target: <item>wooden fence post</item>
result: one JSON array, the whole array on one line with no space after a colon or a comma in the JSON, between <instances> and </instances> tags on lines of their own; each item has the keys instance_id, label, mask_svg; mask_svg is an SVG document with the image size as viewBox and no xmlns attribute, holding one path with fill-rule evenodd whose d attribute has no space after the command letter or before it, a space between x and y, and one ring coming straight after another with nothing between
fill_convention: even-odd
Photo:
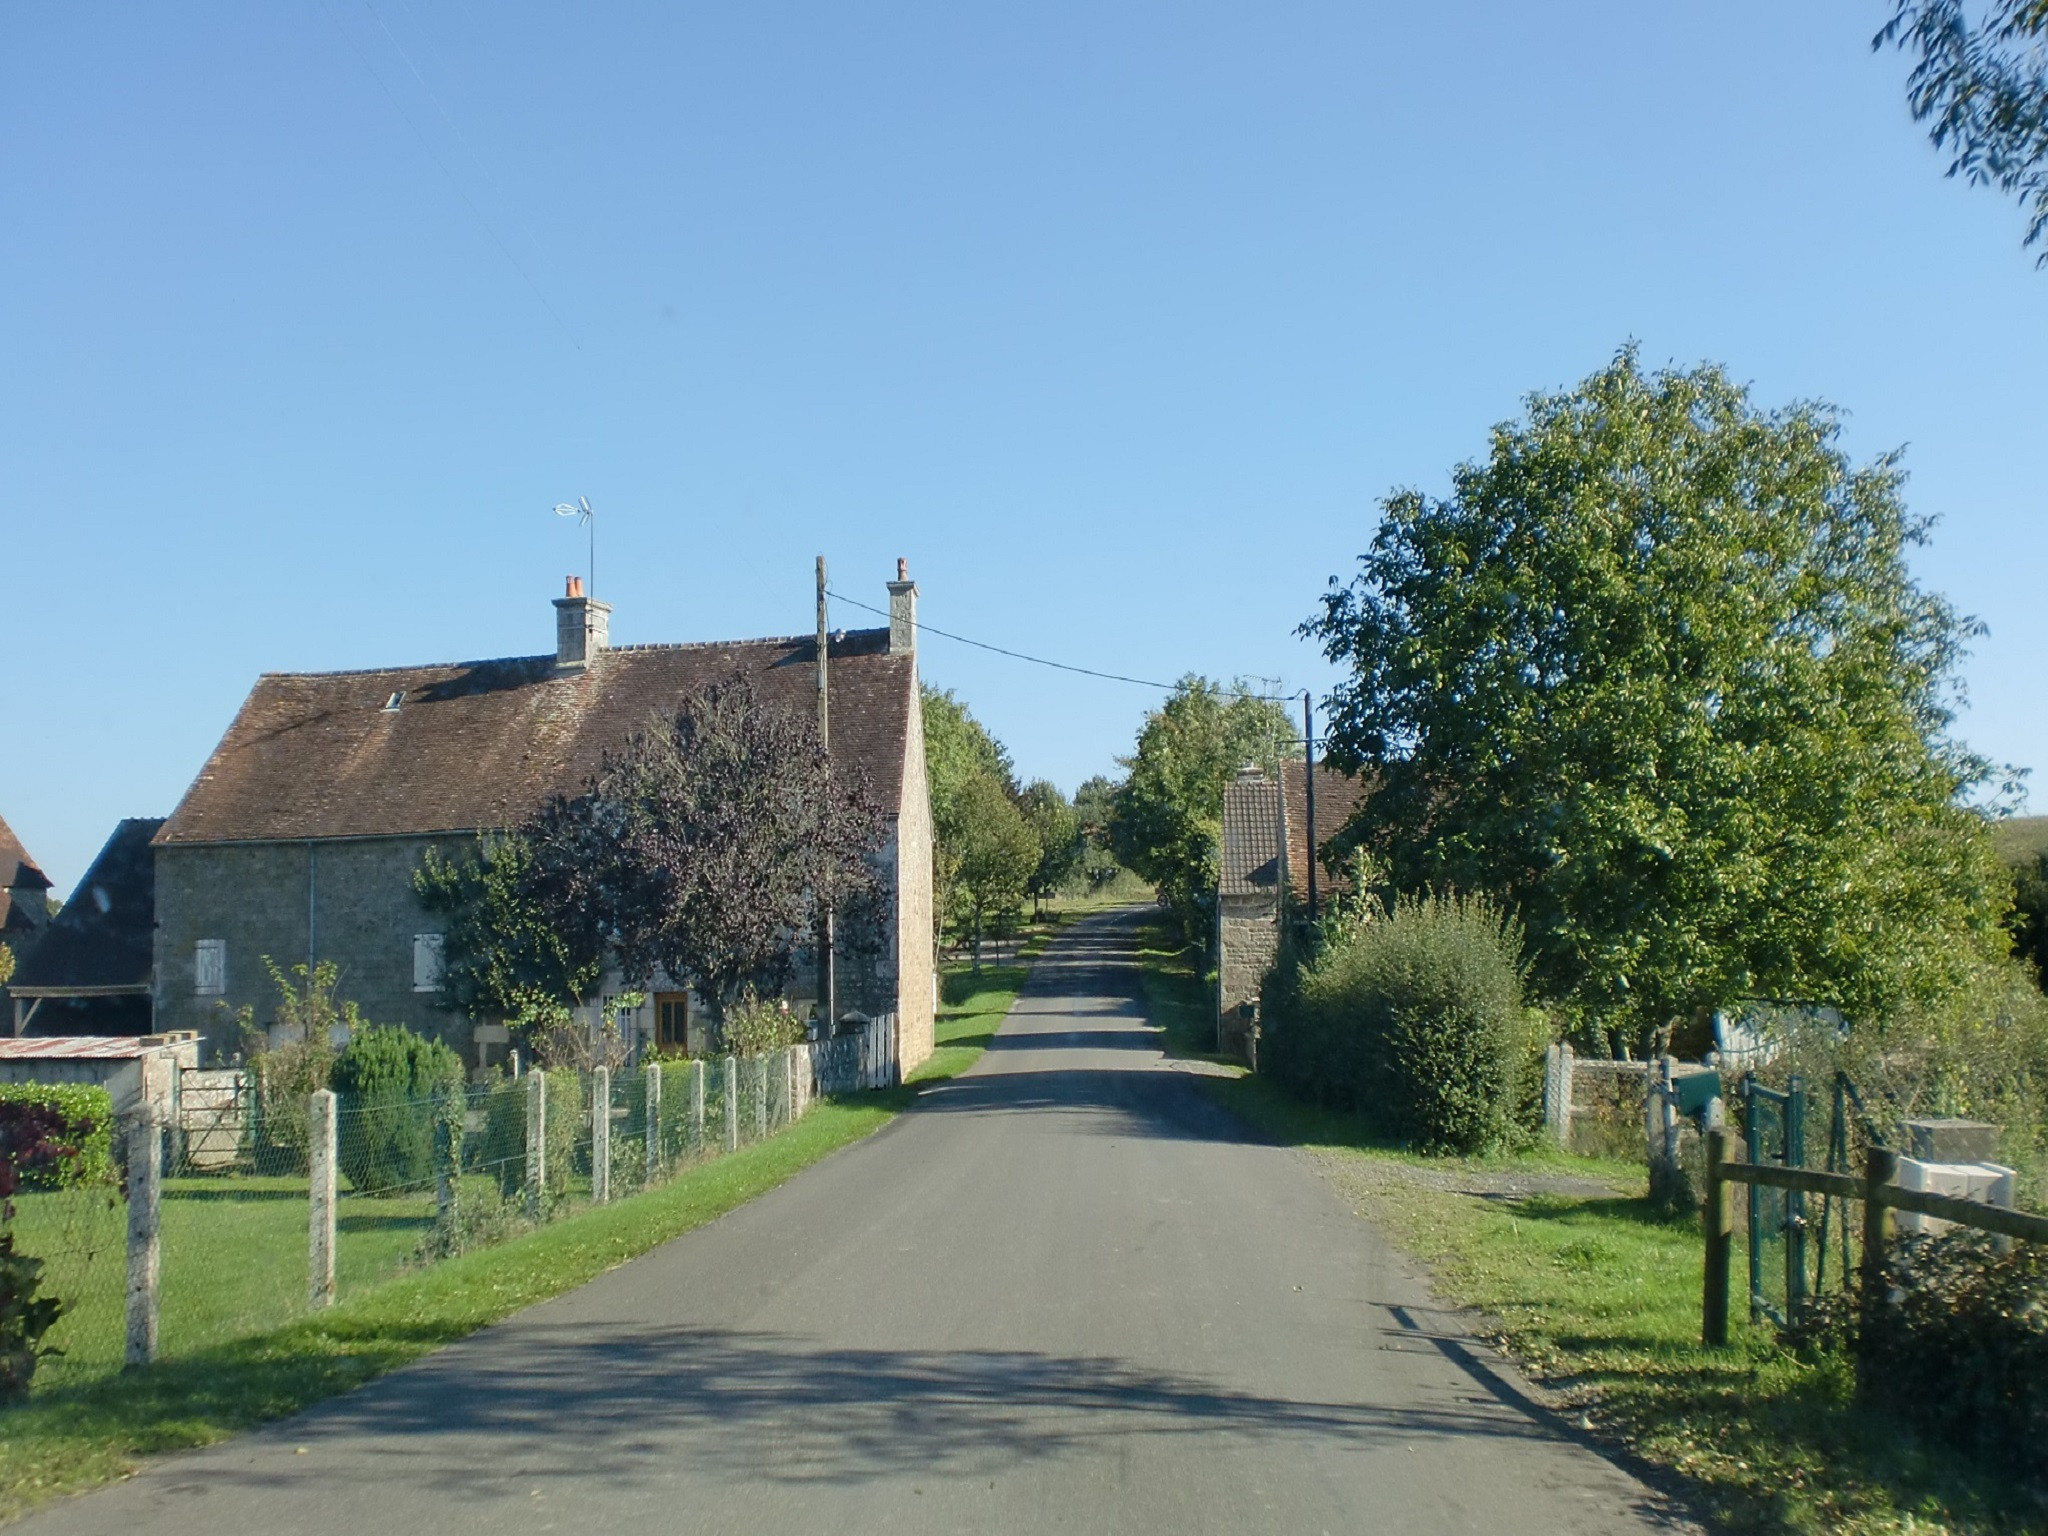
<instances>
[{"instance_id":1,"label":"wooden fence post","mask_svg":"<svg viewBox=\"0 0 2048 1536\"><path fill-rule=\"evenodd\" d=\"M646 1065L644 1079L644 1119L646 1182L650 1187L657 1180L660 1168L662 1069L659 1062Z\"/></svg>"},{"instance_id":2,"label":"wooden fence post","mask_svg":"<svg viewBox=\"0 0 2048 1536\"><path fill-rule=\"evenodd\" d=\"M310 1095L308 1113L309 1187L309 1304L315 1310L334 1304L336 1287L337 1099L331 1090L320 1090Z\"/></svg>"},{"instance_id":3,"label":"wooden fence post","mask_svg":"<svg viewBox=\"0 0 2048 1536\"><path fill-rule=\"evenodd\" d=\"M128 1201L125 1363L130 1366L143 1366L155 1359L158 1338L158 1297L160 1266L160 1192L163 1138L148 1094L127 1124Z\"/></svg>"},{"instance_id":4,"label":"wooden fence post","mask_svg":"<svg viewBox=\"0 0 2048 1536\"><path fill-rule=\"evenodd\" d=\"M723 1058L722 1102L723 1106L726 1148L729 1153L738 1149L738 1120L737 1065L735 1058L729 1054Z\"/></svg>"},{"instance_id":5,"label":"wooden fence post","mask_svg":"<svg viewBox=\"0 0 2048 1536\"><path fill-rule=\"evenodd\" d=\"M527 1208L529 1219L539 1222L544 1212L546 1181L546 1072L532 1071L526 1074L527 1098L525 1162Z\"/></svg>"},{"instance_id":6,"label":"wooden fence post","mask_svg":"<svg viewBox=\"0 0 2048 1536\"><path fill-rule=\"evenodd\" d=\"M610 1188L610 1075L608 1067L600 1065L592 1073L591 1145L592 1159L592 1197L595 1204L608 1204Z\"/></svg>"},{"instance_id":7,"label":"wooden fence post","mask_svg":"<svg viewBox=\"0 0 2048 1536\"><path fill-rule=\"evenodd\" d=\"M1703 1285L1702 1338L1706 1346L1725 1346L1728 1342L1728 1294L1732 1245L1732 1229L1727 1186L1721 1171L1726 1154L1727 1131L1718 1126L1708 1129L1705 1139L1705 1184L1702 1220L1705 1243Z\"/></svg>"},{"instance_id":8,"label":"wooden fence post","mask_svg":"<svg viewBox=\"0 0 2048 1536\"><path fill-rule=\"evenodd\" d=\"M689 1095L688 1152L693 1156L702 1154L705 1138L706 1102L706 1063L700 1058L689 1063Z\"/></svg>"},{"instance_id":9,"label":"wooden fence post","mask_svg":"<svg viewBox=\"0 0 2048 1536\"><path fill-rule=\"evenodd\" d=\"M1886 1187L1895 1180L1897 1169L1897 1154L1890 1149L1874 1145L1867 1148L1864 1175L1863 1249L1861 1275L1861 1324L1867 1332L1886 1303L1885 1254L1889 1233L1889 1209L1885 1197Z\"/></svg>"}]
</instances>

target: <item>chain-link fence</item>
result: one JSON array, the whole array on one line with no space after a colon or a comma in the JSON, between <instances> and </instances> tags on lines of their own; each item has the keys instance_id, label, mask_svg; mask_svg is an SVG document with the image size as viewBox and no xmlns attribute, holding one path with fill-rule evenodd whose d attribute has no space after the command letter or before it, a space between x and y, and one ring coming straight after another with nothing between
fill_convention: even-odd
<instances>
[{"instance_id":1,"label":"chain-link fence","mask_svg":"<svg viewBox=\"0 0 2048 1536\"><path fill-rule=\"evenodd\" d=\"M42 1261L41 1290L64 1305L34 1382L39 1395L110 1374L136 1355L140 1313L153 1317L154 1344L138 1346L151 1358L185 1356L287 1323L329 1302L347 1300L397 1275L509 1238L592 1206L646 1192L692 1164L770 1137L800 1117L819 1092L842 1089L820 1048L799 1046L754 1057L675 1062L616 1071L531 1071L448 1088L425 1098L265 1092L250 1074L210 1072L211 1084L187 1083L154 1111L155 1129L123 1128L110 1164L86 1181L20 1191L11 1228L18 1252ZM132 1295L131 1270L148 1251L147 1220L132 1207L155 1187L154 1306ZM148 1158L142 1136L154 1137L160 1160Z\"/></svg>"}]
</instances>

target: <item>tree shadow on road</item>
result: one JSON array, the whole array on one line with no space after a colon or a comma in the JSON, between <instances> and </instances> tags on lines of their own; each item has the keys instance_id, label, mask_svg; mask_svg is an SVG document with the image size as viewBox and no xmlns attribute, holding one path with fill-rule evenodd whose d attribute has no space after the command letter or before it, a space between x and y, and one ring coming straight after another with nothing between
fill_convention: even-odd
<instances>
[{"instance_id":1,"label":"tree shadow on road","mask_svg":"<svg viewBox=\"0 0 2048 1536\"><path fill-rule=\"evenodd\" d=\"M292 1438L317 1450L328 1437L351 1437L351 1451L384 1465L378 1474L453 1493L502 1492L506 1476L661 1477L684 1459L693 1472L738 1483L853 1484L910 1471L983 1476L1111 1441L1193 1436L1218 1442L1319 1439L1352 1449L1433 1439L1534 1441L1545 1433L1527 1417L1491 1401L1397 1408L1265 1396L1109 1359L1013 1351L819 1350L811 1340L768 1333L649 1327L598 1337L569 1326L527 1326L490 1348L458 1347L419 1367L316 1410L292 1428ZM324 1475L317 1457L309 1464L265 1458L211 1476L287 1485Z\"/></svg>"}]
</instances>

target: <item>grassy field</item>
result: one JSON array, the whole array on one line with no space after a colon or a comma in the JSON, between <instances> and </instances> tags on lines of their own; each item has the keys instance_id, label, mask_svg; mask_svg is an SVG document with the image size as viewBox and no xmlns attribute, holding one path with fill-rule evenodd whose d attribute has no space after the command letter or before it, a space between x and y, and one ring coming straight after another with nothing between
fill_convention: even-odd
<instances>
[{"instance_id":1,"label":"grassy field","mask_svg":"<svg viewBox=\"0 0 2048 1536\"><path fill-rule=\"evenodd\" d=\"M223 1198L224 1180L170 1180L163 1206L164 1360L144 1370L58 1384L0 1415L0 1518L12 1517L48 1498L122 1477L142 1456L212 1443L252 1424L286 1415L369 1380L536 1302L564 1292L763 1193L819 1159L873 1132L916 1099L919 1085L962 1071L979 1055L1028 973L1022 964L970 974L947 968L936 1053L902 1089L820 1102L805 1118L771 1138L694 1167L646 1193L582 1211L503 1243L425 1267L407 1267L431 1221L431 1201L409 1198L345 1201L338 1219L341 1302L318 1314L304 1312L306 1210L304 1181L238 1179L233 1198ZM87 1212L68 1195L26 1197L21 1229L70 1252L111 1240L111 1260L99 1272L121 1278L122 1207ZM121 1290L94 1287L85 1304L121 1308ZM1055 919L1025 942L1026 961L1059 925Z\"/></svg>"},{"instance_id":2,"label":"grassy field","mask_svg":"<svg viewBox=\"0 0 2048 1536\"><path fill-rule=\"evenodd\" d=\"M2013 817L1993 825L1992 834L1994 846L2002 859L2011 864L2022 863L2043 852L2048 852L2048 816Z\"/></svg>"},{"instance_id":3,"label":"grassy field","mask_svg":"<svg viewBox=\"0 0 2048 1536\"><path fill-rule=\"evenodd\" d=\"M2044 1529L2043 1506L1991 1470L1919 1445L1897 1425L1856 1407L1849 1373L1838 1359L1802 1360L1765 1330L1740 1326L1734 1348L1710 1352L1699 1345L1702 1244L1696 1218L1664 1216L1644 1200L1641 1168L1544 1152L1497 1160L1428 1159L1376 1142L1356 1117L1304 1106L1261 1077L1201 1080L1223 1105L1274 1138L1302 1147L1347 1198L1397 1245L1429 1263L1441 1294L1482 1314L1493 1337L1591 1431L1655 1470L1698 1511L1724 1529L1763 1532L2007 1532ZM1189 957L1157 932L1143 956L1147 996L1172 1043L1198 1046L1209 993ZM1562 1184L1575 1191L1501 1197L1507 1175L1520 1185Z\"/></svg>"}]
</instances>

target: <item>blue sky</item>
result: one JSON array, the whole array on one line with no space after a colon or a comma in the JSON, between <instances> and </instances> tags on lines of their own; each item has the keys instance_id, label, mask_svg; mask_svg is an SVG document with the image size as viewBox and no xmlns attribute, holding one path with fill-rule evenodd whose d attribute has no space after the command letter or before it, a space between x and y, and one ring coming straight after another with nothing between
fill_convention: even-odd
<instances>
[{"instance_id":1,"label":"blue sky","mask_svg":"<svg viewBox=\"0 0 2048 1536\"><path fill-rule=\"evenodd\" d=\"M548 508L580 493L601 509L597 580L625 642L804 631L816 552L849 594L877 600L899 554L910 560L929 622L1015 648L1141 677L1251 675L1322 687L1329 675L1292 630L1371 536L1377 499L1396 485L1437 490L1529 390L1570 384L1635 337L1649 363L1722 361L1768 404L1821 396L1846 407L1857 457L1906 444L1913 506L1943 519L1919 572L1991 628L1971 659L1964 736L1995 759L2048 766L2042 454L2048 297L2013 205L1950 181L1902 102L1905 60L1867 48L1886 5L1147 3L529 6L468 0L9 6L0 16L0 567L10 610L0 684L0 811L67 889L117 817L170 810L258 673L541 652L581 539ZM1072 785L1127 749L1149 693L1011 663L930 638L926 676L963 694L1029 773Z\"/></svg>"}]
</instances>

